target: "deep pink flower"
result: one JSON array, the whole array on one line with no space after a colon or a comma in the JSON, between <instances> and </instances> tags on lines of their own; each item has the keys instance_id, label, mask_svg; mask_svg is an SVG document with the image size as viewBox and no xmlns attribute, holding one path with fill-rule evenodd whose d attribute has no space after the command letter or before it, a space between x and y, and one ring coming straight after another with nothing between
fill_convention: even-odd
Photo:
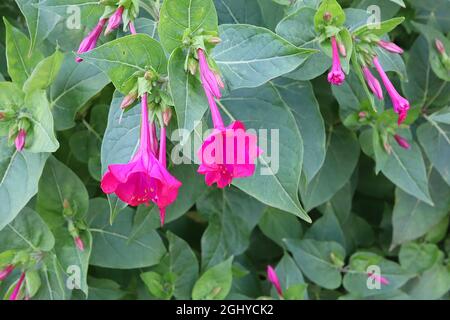
<instances>
[{"instance_id":1,"label":"deep pink flower","mask_svg":"<svg viewBox=\"0 0 450 320\"><path fill-rule=\"evenodd\" d=\"M383 91L380 83L376 77L371 73L370 69L366 66L364 66L363 69L363 73L369 87L376 97L381 100L383 99Z\"/></svg>"},{"instance_id":2,"label":"deep pink flower","mask_svg":"<svg viewBox=\"0 0 450 320\"><path fill-rule=\"evenodd\" d=\"M16 137L15 142L16 150L20 152L23 150L25 145L27 133L26 132L24 129L20 129Z\"/></svg>"},{"instance_id":3,"label":"deep pink flower","mask_svg":"<svg viewBox=\"0 0 450 320\"><path fill-rule=\"evenodd\" d=\"M367 273L367 274L369 278L372 278L379 283L384 285L388 285L389 283L388 279L380 275L374 274L376 273L369 273L371 272Z\"/></svg>"},{"instance_id":4,"label":"deep pink flower","mask_svg":"<svg viewBox=\"0 0 450 320\"><path fill-rule=\"evenodd\" d=\"M76 246L80 251L84 251L85 247L84 248L84 244L81 238L81 237L78 236L74 238L74 241Z\"/></svg>"},{"instance_id":5,"label":"deep pink flower","mask_svg":"<svg viewBox=\"0 0 450 320\"><path fill-rule=\"evenodd\" d=\"M209 66L204 52L201 48L197 50L199 62L200 76L203 87L205 91L211 93L212 97L220 99L221 97L220 87L224 86L217 73L213 72Z\"/></svg>"},{"instance_id":6,"label":"deep pink flower","mask_svg":"<svg viewBox=\"0 0 450 320\"><path fill-rule=\"evenodd\" d=\"M142 98L141 130L140 145L138 151L130 162L126 164L114 164L108 166L108 170L103 177L101 184L102 191L108 194L115 193L121 200L132 206L137 206L141 204L149 204L152 200L160 209L162 218L164 218L166 207L176 200L181 183L167 171L165 161L166 148L165 143L165 128L161 128L161 135L160 158L158 162L151 148L151 137L148 121L148 115L147 94L144 94Z\"/></svg>"},{"instance_id":7,"label":"deep pink flower","mask_svg":"<svg viewBox=\"0 0 450 320\"><path fill-rule=\"evenodd\" d=\"M123 5L122 7L121 5L109 19L108 24L105 31L105 35L107 35L119 27L122 21L122 16L124 9Z\"/></svg>"},{"instance_id":8,"label":"deep pink flower","mask_svg":"<svg viewBox=\"0 0 450 320\"><path fill-rule=\"evenodd\" d=\"M0 281L2 281L6 279L12 272L14 270L14 266L13 265L9 265L7 266L1 270L0 271Z\"/></svg>"},{"instance_id":9,"label":"deep pink flower","mask_svg":"<svg viewBox=\"0 0 450 320\"><path fill-rule=\"evenodd\" d=\"M381 40L378 43L379 46L388 51L395 53L401 54L405 51L403 49L394 43Z\"/></svg>"},{"instance_id":10,"label":"deep pink flower","mask_svg":"<svg viewBox=\"0 0 450 320\"><path fill-rule=\"evenodd\" d=\"M10 300L17 300L19 296L20 291L24 280L25 278L25 272L23 272L20 277L19 280L14 288L14 289L9 299Z\"/></svg>"},{"instance_id":11,"label":"deep pink flower","mask_svg":"<svg viewBox=\"0 0 450 320\"><path fill-rule=\"evenodd\" d=\"M411 147L411 146L407 140L401 136L397 134L395 134L394 137L399 146L405 149L410 149Z\"/></svg>"},{"instance_id":12,"label":"deep pink flower","mask_svg":"<svg viewBox=\"0 0 450 320\"><path fill-rule=\"evenodd\" d=\"M406 99L399 94L389 79L382 67L378 59L378 57L374 57L373 62L382 80L391 99L393 106L395 112L399 115L398 122L399 125L404 122L407 116L408 110L410 109L410 105L407 99Z\"/></svg>"},{"instance_id":13,"label":"deep pink flower","mask_svg":"<svg viewBox=\"0 0 450 320\"><path fill-rule=\"evenodd\" d=\"M78 50L77 53L80 54L90 51L95 48L98 40L101 34L107 19L100 19L96 27L92 30L88 36L84 38L80 45ZM78 57L77 56L76 61L78 63L83 61L84 60Z\"/></svg>"},{"instance_id":14,"label":"deep pink flower","mask_svg":"<svg viewBox=\"0 0 450 320\"><path fill-rule=\"evenodd\" d=\"M334 36L331 38L332 48L332 52L333 62L332 67L328 75L328 82L332 84L333 85L338 85L336 86L342 85L345 79L345 75L342 69L342 68L339 55L339 51L336 39Z\"/></svg>"},{"instance_id":15,"label":"deep pink flower","mask_svg":"<svg viewBox=\"0 0 450 320\"><path fill-rule=\"evenodd\" d=\"M267 268L267 280L274 285L275 288L280 297L284 296L283 295L280 283L277 275L274 269L269 265Z\"/></svg>"},{"instance_id":16,"label":"deep pink flower","mask_svg":"<svg viewBox=\"0 0 450 320\"><path fill-rule=\"evenodd\" d=\"M198 152L198 156L201 162L198 172L205 175L206 184L210 186L216 182L219 188L223 188L231 184L233 178L240 178L252 176L255 170L255 159L263 152L257 145L257 139L256 135L247 133L244 124L238 121L234 121L231 125L226 128L215 128L212 133L203 143L202 147Z\"/></svg>"}]
</instances>

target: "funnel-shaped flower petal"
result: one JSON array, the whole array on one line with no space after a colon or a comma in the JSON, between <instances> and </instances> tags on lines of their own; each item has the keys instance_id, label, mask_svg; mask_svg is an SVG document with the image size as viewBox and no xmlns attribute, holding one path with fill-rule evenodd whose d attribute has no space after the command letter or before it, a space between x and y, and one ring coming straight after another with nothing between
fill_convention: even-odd
<instances>
[{"instance_id":1,"label":"funnel-shaped flower petal","mask_svg":"<svg viewBox=\"0 0 450 320\"><path fill-rule=\"evenodd\" d=\"M382 100L383 98L383 91L380 83L371 72L367 66L363 66L363 73L369 87L373 93L378 99Z\"/></svg>"},{"instance_id":2,"label":"funnel-shaped flower petal","mask_svg":"<svg viewBox=\"0 0 450 320\"><path fill-rule=\"evenodd\" d=\"M408 110L410 109L410 105L407 99L406 99L399 94L395 88L386 74L379 61L378 57L373 58L373 62L378 72L391 99L393 106L395 112L399 115L398 122L399 125L404 122L407 116Z\"/></svg>"},{"instance_id":3,"label":"funnel-shaped flower petal","mask_svg":"<svg viewBox=\"0 0 450 320\"><path fill-rule=\"evenodd\" d=\"M25 279L25 272L23 272L20 277L16 285L15 286L13 291L9 299L10 300L18 300L21 288L23 283Z\"/></svg>"},{"instance_id":4,"label":"funnel-shaped flower petal","mask_svg":"<svg viewBox=\"0 0 450 320\"><path fill-rule=\"evenodd\" d=\"M124 11L124 7L122 6L121 5L109 19L108 24L105 31L105 35L107 35L119 27L122 21L122 15Z\"/></svg>"},{"instance_id":5,"label":"funnel-shaped flower petal","mask_svg":"<svg viewBox=\"0 0 450 320\"><path fill-rule=\"evenodd\" d=\"M210 136L204 142L201 148L198 152L198 156L201 162L198 172L205 175L206 184L210 186L216 182L219 188L223 188L231 184L233 178L240 178L252 176L255 170L255 161L258 156L262 154L262 150L257 145L257 137L253 134L247 133L244 124L238 121L234 121L229 127L219 129L215 128Z\"/></svg>"},{"instance_id":6,"label":"funnel-shaped flower petal","mask_svg":"<svg viewBox=\"0 0 450 320\"><path fill-rule=\"evenodd\" d=\"M332 84L333 85L342 85L345 79L345 75L342 69L342 68L339 55L339 51L336 39L334 36L331 38L332 48L332 63L333 61L332 67L328 75L328 82Z\"/></svg>"},{"instance_id":7,"label":"funnel-shaped flower petal","mask_svg":"<svg viewBox=\"0 0 450 320\"><path fill-rule=\"evenodd\" d=\"M104 26L106 23L107 19L100 19L96 27L92 30L88 36L84 38L80 45L78 50L77 53L80 54L90 51L95 48L98 40L103 30ZM80 62L84 60L78 57L77 57L75 61Z\"/></svg>"},{"instance_id":8,"label":"funnel-shaped flower petal","mask_svg":"<svg viewBox=\"0 0 450 320\"><path fill-rule=\"evenodd\" d=\"M276 290L279 296L283 297L282 289L277 275L274 269L269 265L267 268L267 280L271 283L272 283Z\"/></svg>"},{"instance_id":9,"label":"funnel-shaped flower petal","mask_svg":"<svg viewBox=\"0 0 450 320\"><path fill-rule=\"evenodd\" d=\"M1 270L0 271L0 281L2 281L6 279L12 272L14 270L14 266L13 265L9 265L7 266Z\"/></svg>"},{"instance_id":10,"label":"funnel-shaped flower petal","mask_svg":"<svg viewBox=\"0 0 450 320\"><path fill-rule=\"evenodd\" d=\"M216 73L212 71L207 61L204 51L202 49L198 49L197 51L199 62L200 76L203 87L205 91L211 93L213 97L221 99L221 94L220 89L223 85L222 80L219 81L220 77Z\"/></svg>"},{"instance_id":11,"label":"funnel-shaped flower petal","mask_svg":"<svg viewBox=\"0 0 450 320\"><path fill-rule=\"evenodd\" d=\"M24 129L20 129L16 137L15 142L16 150L20 152L23 150L25 145L27 133L26 132Z\"/></svg>"},{"instance_id":12,"label":"funnel-shaped flower petal","mask_svg":"<svg viewBox=\"0 0 450 320\"><path fill-rule=\"evenodd\" d=\"M401 54L405 51L403 49L394 43L381 40L378 43L379 46L388 51L395 53Z\"/></svg>"}]
</instances>

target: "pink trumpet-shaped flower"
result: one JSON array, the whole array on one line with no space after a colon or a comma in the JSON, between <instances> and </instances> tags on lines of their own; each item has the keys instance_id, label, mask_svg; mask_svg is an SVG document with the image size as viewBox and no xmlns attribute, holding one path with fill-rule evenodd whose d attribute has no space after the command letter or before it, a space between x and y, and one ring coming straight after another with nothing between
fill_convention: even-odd
<instances>
[{"instance_id":1,"label":"pink trumpet-shaped flower","mask_svg":"<svg viewBox=\"0 0 450 320\"><path fill-rule=\"evenodd\" d=\"M283 295L280 283L277 275L274 269L269 265L268 267L267 265L267 280L271 283L272 283L276 290L278 294L278 295L282 297Z\"/></svg>"},{"instance_id":2,"label":"pink trumpet-shaped flower","mask_svg":"<svg viewBox=\"0 0 450 320\"><path fill-rule=\"evenodd\" d=\"M14 270L14 266L13 265L9 265L7 266L1 270L0 271L0 281L2 281L6 279L12 272Z\"/></svg>"},{"instance_id":3,"label":"pink trumpet-shaped flower","mask_svg":"<svg viewBox=\"0 0 450 320\"><path fill-rule=\"evenodd\" d=\"M100 19L96 27L92 30L88 36L84 38L80 45L78 50L77 53L80 54L90 51L95 48L98 40L106 23L107 19ZM83 59L77 56L76 61L78 63L83 61Z\"/></svg>"},{"instance_id":4,"label":"pink trumpet-shaped flower","mask_svg":"<svg viewBox=\"0 0 450 320\"><path fill-rule=\"evenodd\" d=\"M244 124L238 121L234 121L231 125L226 128L223 127L215 128L212 133L204 142L201 148L198 152L198 156L201 162L198 172L205 175L206 184L210 186L216 182L219 188L223 188L231 184L233 178L240 178L252 176L255 170L255 161L258 156L262 154L262 150L257 145L257 139L256 135L247 133Z\"/></svg>"},{"instance_id":5,"label":"pink trumpet-shaped flower","mask_svg":"<svg viewBox=\"0 0 450 320\"><path fill-rule=\"evenodd\" d=\"M208 92L214 97L220 99L221 97L220 87L223 87L223 82L218 80L220 78L217 73L213 72L209 66L204 52L202 49L198 49L197 51L199 62L200 75L201 81L206 94Z\"/></svg>"},{"instance_id":6,"label":"pink trumpet-shaped flower","mask_svg":"<svg viewBox=\"0 0 450 320\"><path fill-rule=\"evenodd\" d=\"M109 19L108 24L105 31L105 35L107 35L113 31L114 30L118 28L122 21L122 16L124 9L123 5L122 7L121 5Z\"/></svg>"},{"instance_id":7,"label":"pink trumpet-shaped flower","mask_svg":"<svg viewBox=\"0 0 450 320\"><path fill-rule=\"evenodd\" d=\"M369 87L376 97L381 100L383 99L383 91L380 83L371 72L367 66L363 66L363 73Z\"/></svg>"},{"instance_id":8,"label":"pink trumpet-shaped flower","mask_svg":"<svg viewBox=\"0 0 450 320\"><path fill-rule=\"evenodd\" d=\"M26 132L24 129L20 129L15 140L15 142L16 150L20 152L23 150L25 145L27 133Z\"/></svg>"},{"instance_id":9,"label":"pink trumpet-shaped flower","mask_svg":"<svg viewBox=\"0 0 450 320\"><path fill-rule=\"evenodd\" d=\"M410 105L407 99L406 99L399 94L389 79L382 67L377 57L373 58L373 62L382 80L391 99L393 106L395 112L399 115L398 122L399 125L404 122L407 116L408 110L410 109Z\"/></svg>"},{"instance_id":10,"label":"pink trumpet-shaped flower","mask_svg":"<svg viewBox=\"0 0 450 320\"><path fill-rule=\"evenodd\" d=\"M401 54L405 51L402 48L395 44L396 43L380 40L378 43L379 46L388 51L399 54Z\"/></svg>"},{"instance_id":11,"label":"pink trumpet-shaped flower","mask_svg":"<svg viewBox=\"0 0 450 320\"><path fill-rule=\"evenodd\" d=\"M165 212L165 208L173 202L177 197L179 188L182 184L167 171L165 163L160 163L161 159L164 160L166 151L165 146L165 137L160 149L160 161L156 159L155 155L151 149L151 145L150 130L148 120L148 115L147 94L143 94L142 98L141 109L142 107L141 122L140 145L138 151L129 163L125 164L114 164L108 166L108 170L103 177L101 183L102 190L107 194L115 193L121 200L132 206L137 206L141 204L149 204L151 201L155 203ZM164 158L162 159L161 154L164 154Z\"/></svg>"},{"instance_id":12,"label":"pink trumpet-shaped flower","mask_svg":"<svg viewBox=\"0 0 450 320\"><path fill-rule=\"evenodd\" d=\"M78 236L74 238L74 242L76 246L80 251L84 251L85 247L84 246L83 239L82 241L81 237Z\"/></svg>"},{"instance_id":13,"label":"pink trumpet-shaped flower","mask_svg":"<svg viewBox=\"0 0 450 320\"><path fill-rule=\"evenodd\" d=\"M367 273L368 277L373 279L379 283L384 285L388 285L389 283L388 279L380 275L373 273L369 273L371 272Z\"/></svg>"},{"instance_id":14,"label":"pink trumpet-shaped flower","mask_svg":"<svg viewBox=\"0 0 450 320\"><path fill-rule=\"evenodd\" d=\"M403 148L403 149L407 149L407 150L411 148L411 146L407 140L401 136L395 133L394 138L399 146Z\"/></svg>"},{"instance_id":15,"label":"pink trumpet-shaped flower","mask_svg":"<svg viewBox=\"0 0 450 320\"><path fill-rule=\"evenodd\" d=\"M331 38L332 46L332 52L333 62L332 67L328 75L328 82L332 84L333 85L338 85L336 86L342 85L345 79L345 75L342 69L342 68L339 55L339 51L336 39L334 36Z\"/></svg>"},{"instance_id":16,"label":"pink trumpet-shaped flower","mask_svg":"<svg viewBox=\"0 0 450 320\"><path fill-rule=\"evenodd\" d=\"M25 272L23 272L20 277L19 280L14 288L14 289L9 299L10 300L17 300L19 296L20 291L24 280L25 280Z\"/></svg>"}]
</instances>

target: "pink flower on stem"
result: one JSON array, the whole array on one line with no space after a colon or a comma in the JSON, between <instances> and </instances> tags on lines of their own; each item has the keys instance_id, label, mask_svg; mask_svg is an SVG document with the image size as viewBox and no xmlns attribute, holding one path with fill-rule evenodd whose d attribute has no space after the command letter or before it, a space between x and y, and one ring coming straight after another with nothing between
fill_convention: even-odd
<instances>
[{"instance_id":1,"label":"pink flower on stem","mask_svg":"<svg viewBox=\"0 0 450 320\"><path fill-rule=\"evenodd\" d=\"M16 150L20 152L23 150L25 145L27 133L26 132L24 129L20 129L15 139L15 142Z\"/></svg>"},{"instance_id":2,"label":"pink flower on stem","mask_svg":"<svg viewBox=\"0 0 450 320\"><path fill-rule=\"evenodd\" d=\"M168 172L166 168L165 159L166 148L165 143L165 129L161 128L161 142L159 160L156 159L154 152L151 148L152 143L149 125L148 120L147 92L142 96L141 107L141 121L140 144L139 149L130 162L126 164L114 164L108 166L108 170L103 177L101 183L101 187L104 193L109 194L114 193L123 201L132 206L137 206L141 204L149 204L151 201L157 204L161 211L162 218L164 218L166 207L176 200L181 183Z\"/></svg>"},{"instance_id":3,"label":"pink flower on stem","mask_svg":"<svg viewBox=\"0 0 450 320\"><path fill-rule=\"evenodd\" d=\"M411 146L407 140L401 136L395 133L394 138L399 146L403 148L403 149L407 149L407 150L411 148Z\"/></svg>"},{"instance_id":4,"label":"pink flower on stem","mask_svg":"<svg viewBox=\"0 0 450 320\"><path fill-rule=\"evenodd\" d=\"M105 31L105 35L107 35L113 31L114 30L118 28L122 21L122 16L124 9L123 5L122 7L121 5L109 19L108 24Z\"/></svg>"},{"instance_id":5,"label":"pink flower on stem","mask_svg":"<svg viewBox=\"0 0 450 320\"><path fill-rule=\"evenodd\" d=\"M368 277L373 279L379 283L384 285L388 285L389 283L388 279L380 275L373 273L369 273L371 272L367 273Z\"/></svg>"},{"instance_id":6,"label":"pink flower on stem","mask_svg":"<svg viewBox=\"0 0 450 320\"><path fill-rule=\"evenodd\" d=\"M197 50L198 55L199 63L200 74L201 80L204 90L210 92L213 97L220 99L221 97L220 87L223 87L223 83L217 73L213 72L210 68L208 63L204 52L201 48Z\"/></svg>"},{"instance_id":7,"label":"pink flower on stem","mask_svg":"<svg viewBox=\"0 0 450 320\"><path fill-rule=\"evenodd\" d=\"M399 116L398 121L398 125L404 122L407 116L408 110L410 109L410 105L407 99L403 98L397 91L386 74L379 61L378 57L374 57L373 62L382 80L391 99L393 106L394 110Z\"/></svg>"},{"instance_id":8,"label":"pink flower on stem","mask_svg":"<svg viewBox=\"0 0 450 320\"><path fill-rule=\"evenodd\" d=\"M100 19L96 27L92 30L88 36L84 38L80 45L78 50L77 53L80 54L90 51L95 48L98 40L106 23L107 19ZM79 57L76 57L76 62L79 62L78 63L83 61L83 59Z\"/></svg>"},{"instance_id":9,"label":"pink flower on stem","mask_svg":"<svg viewBox=\"0 0 450 320\"><path fill-rule=\"evenodd\" d=\"M333 85L338 85L336 86L342 85L345 79L345 75L342 69L342 68L339 55L339 51L336 39L334 36L331 38L332 48L332 54L333 62L332 67L328 75L328 82L332 84Z\"/></svg>"},{"instance_id":10,"label":"pink flower on stem","mask_svg":"<svg viewBox=\"0 0 450 320\"><path fill-rule=\"evenodd\" d=\"M85 247L84 248L84 244L80 236L78 236L74 238L74 242L76 246L80 251L84 251Z\"/></svg>"},{"instance_id":11,"label":"pink flower on stem","mask_svg":"<svg viewBox=\"0 0 450 320\"><path fill-rule=\"evenodd\" d=\"M18 300L18 299L23 282L25 279L25 272L22 272L22 273L9 299L10 300Z\"/></svg>"},{"instance_id":12,"label":"pink flower on stem","mask_svg":"<svg viewBox=\"0 0 450 320\"><path fill-rule=\"evenodd\" d=\"M1 270L0 271L0 281L2 281L6 279L12 272L14 270L14 266L13 265L9 265L7 266Z\"/></svg>"},{"instance_id":13,"label":"pink flower on stem","mask_svg":"<svg viewBox=\"0 0 450 320\"><path fill-rule=\"evenodd\" d=\"M401 54L405 51L402 48L395 44L396 43L380 40L378 43L379 46L388 51L399 54Z\"/></svg>"},{"instance_id":14,"label":"pink flower on stem","mask_svg":"<svg viewBox=\"0 0 450 320\"><path fill-rule=\"evenodd\" d=\"M267 268L267 280L271 283L272 283L275 288L277 292L280 297L283 297L283 295L280 283L277 275L274 269L269 265Z\"/></svg>"},{"instance_id":15,"label":"pink flower on stem","mask_svg":"<svg viewBox=\"0 0 450 320\"><path fill-rule=\"evenodd\" d=\"M363 73L369 87L376 97L381 100L383 99L383 91L380 83L377 78L373 75L367 66L363 66Z\"/></svg>"}]
</instances>

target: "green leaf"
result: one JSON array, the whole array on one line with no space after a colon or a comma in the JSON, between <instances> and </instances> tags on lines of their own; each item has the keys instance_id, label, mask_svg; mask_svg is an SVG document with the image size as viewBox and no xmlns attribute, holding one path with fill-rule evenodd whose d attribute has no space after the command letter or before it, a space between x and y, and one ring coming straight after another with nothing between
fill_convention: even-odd
<instances>
[{"instance_id":1,"label":"green leaf","mask_svg":"<svg viewBox=\"0 0 450 320\"><path fill-rule=\"evenodd\" d=\"M307 292L307 290L308 284L304 283L305 284L299 284L291 286L284 291L283 296L286 300L305 300L305 296Z\"/></svg>"},{"instance_id":2,"label":"green leaf","mask_svg":"<svg viewBox=\"0 0 450 320\"><path fill-rule=\"evenodd\" d=\"M158 32L162 43L167 52L171 53L174 49L183 44L183 37L186 30L190 30L189 35L196 35L202 31L211 32L217 32L217 28L218 20L216 11L212 0L166 0L163 4L160 13L160 19L158 28Z\"/></svg>"},{"instance_id":3,"label":"green leaf","mask_svg":"<svg viewBox=\"0 0 450 320\"><path fill-rule=\"evenodd\" d=\"M299 285L306 285L302 274L299 268L289 254L285 253L276 267L275 271L279 279L281 287L284 293L287 288L293 287ZM272 297L276 297L277 295L275 288L271 289Z\"/></svg>"},{"instance_id":4,"label":"green leaf","mask_svg":"<svg viewBox=\"0 0 450 320\"><path fill-rule=\"evenodd\" d=\"M59 147L59 143L55 136L53 124L53 118L46 95L46 91L41 90L30 92L25 98L24 105L29 115L29 119L32 124L32 128L30 138L31 142L26 145L26 149L31 152L37 153L44 152L55 152Z\"/></svg>"},{"instance_id":5,"label":"green leaf","mask_svg":"<svg viewBox=\"0 0 450 320\"><path fill-rule=\"evenodd\" d=\"M187 130L189 134L194 130L196 123L201 120L208 109L208 103L200 80L184 70L183 65L185 61L186 57L181 48L178 48L172 52L169 61L169 82L174 102L178 123L178 127Z\"/></svg>"},{"instance_id":6,"label":"green leaf","mask_svg":"<svg viewBox=\"0 0 450 320\"><path fill-rule=\"evenodd\" d=\"M343 247L337 243L334 242L318 241L310 239L301 240L297 239L286 239L285 241L288 249L293 255L295 261L301 269L305 276L315 283L327 289L337 289L341 284L342 279L340 267L336 265L332 258L334 256L341 260L345 259L345 251Z\"/></svg>"},{"instance_id":7,"label":"green leaf","mask_svg":"<svg viewBox=\"0 0 450 320\"><path fill-rule=\"evenodd\" d=\"M65 130L75 126L74 119L76 114L87 102L101 91L109 82L107 76L96 67L88 63L76 63L75 58L73 54L66 54L59 73L49 90L49 97L53 115L54 117L56 130Z\"/></svg>"},{"instance_id":8,"label":"green leaf","mask_svg":"<svg viewBox=\"0 0 450 320\"><path fill-rule=\"evenodd\" d=\"M250 235L260 218L264 207L261 203L238 190L234 188L225 190L213 189L197 202L197 207L200 212L208 215L209 221L208 227L203 235L201 240L202 252L202 268L207 269L226 259L231 256L236 256L244 252L249 245Z\"/></svg>"},{"instance_id":9,"label":"green leaf","mask_svg":"<svg viewBox=\"0 0 450 320\"><path fill-rule=\"evenodd\" d=\"M437 172L433 170L430 175L430 188L434 205L432 206L407 194L398 188L396 191L396 202L394 208L392 220L393 230L393 235L392 244L397 245L407 241L417 239L425 234L445 217L450 209L450 187L445 183Z\"/></svg>"},{"instance_id":10,"label":"green leaf","mask_svg":"<svg viewBox=\"0 0 450 320\"><path fill-rule=\"evenodd\" d=\"M330 127L326 147L326 157L323 165L308 185L300 184L300 191L302 200L306 210L310 210L327 201L344 186L351 176L357 164L359 157L359 149L358 142L354 133L341 126L334 127ZM335 170L339 167L338 171Z\"/></svg>"},{"instance_id":11,"label":"green leaf","mask_svg":"<svg viewBox=\"0 0 450 320\"><path fill-rule=\"evenodd\" d=\"M142 280L145 284L151 294L157 298L167 300L172 297L174 288L170 278L166 279L166 277L159 274L155 272L149 271L151 272L146 272L141 274L140 276Z\"/></svg>"},{"instance_id":12,"label":"green leaf","mask_svg":"<svg viewBox=\"0 0 450 320\"><path fill-rule=\"evenodd\" d=\"M295 118L303 140L304 152L303 165L302 169L309 183L312 180L324 163L326 151L325 145L326 141L326 136L324 122L319 109L319 105L313 91L312 85L308 82L302 82L285 79L280 79L275 82L275 86L285 104L290 107Z\"/></svg>"},{"instance_id":13,"label":"green leaf","mask_svg":"<svg viewBox=\"0 0 450 320\"><path fill-rule=\"evenodd\" d=\"M339 4L336 0L323 0L316 13L314 17L314 22L315 28L317 32L321 31L325 28L326 24L324 18L324 14L328 12L331 14L331 25L338 27L343 25L346 19L346 16L343 10Z\"/></svg>"},{"instance_id":14,"label":"green leaf","mask_svg":"<svg viewBox=\"0 0 450 320\"><path fill-rule=\"evenodd\" d=\"M29 50L32 52L37 44L40 44L50 33L53 30L60 19L60 17L51 12L42 9L39 6L42 0L15 0L21 11L25 17L29 32L30 36L31 42Z\"/></svg>"},{"instance_id":15,"label":"green leaf","mask_svg":"<svg viewBox=\"0 0 450 320\"><path fill-rule=\"evenodd\" d=\"M258 226L264 234L275 242L280 246L284 248L285 246L283 239L286 238L301 238L303 233L301 224L297 217L283 211L274 208L268 207L264 212L262 217L259 222Z\"/></svg>"},{"instance_id":16,"label":"green leaf","mask_svg":"<svg viewBox=\"0 0 450 320\"><path fill-rule=\"evenodd\" d=\"M376 35L377 36L381 36L390 32L393 30L405 20L405 18L403 17L397 17L377 23L370 23L360 27L354 30L353 33L356 36L360 36L358 37L364 36L368 34Z\"/></svg>"},{"instance_id":17,"label":"green leaf","mask_svg":"<svg viewBox=\"0 0 450 320\"><path fill-rule=\"evenodd\" d=\"M232 282L232 271L231 264L232 266L233 257L231 257L223 262L214 266L201 275L201 276L197 281L194 286L192 294L192 300L220 300L225 299L229 292L231 288Z\"/></svg>"},{"instance_id":18,"label":"green leaf","mask_svg":"<svg viewBox=\"0 0 450 320\"><path fill-rule=\"evenodd\" d=\"M88 300L120 300L125 296L126 292L122 290L119 284L112 280L108 279L98 279L91 277L88 278L89 290L89 295Z\"/></svg>"},{"instance_id":19,"label":"green leaf","mask_svg":"<svg viewBox=\"0 0 450 320\"><path fill-rule=\"evenodd\" d=\"M231 90L246 87L257 87L272 79L289 72L301 65L315 51L296 47L271 31L260 27L245 25L222 25L220 28L220 34L222 41L214 50L212 55L221 71L227 84Z\"/></svg>"},{"instance_id":20,"label":"green leaf","mask_svg":"<svg viewBox=\"0 0 450 320\"><path fill-rule=\"evenodd\" d=\"M22 32L15 28L4 18L4 21L6 29L6 49L8 72L13 81L21 87L31 75L33 70L39 62L43 59L43 55L39 51L28 52L31 44L30 41Z\"/></svg>"},{"instance_id":21,"label":"green leaf","mask_svg":"<svg viewBox=\"0 0 450 320\"><path fill-rule=\"evenodd\" d=\"M90 201L88 214L87 216L89 228L93 236L93 245L90 263L92 265L108 268L123 269L131 269L147 267L158 264L166 251L161 239L156 231L152 230L148 230L138 237L131 238L134 213L132 209L128 208L122 214L118 216L113 225L110 225L109 212L109 206L106 200L98 198Z\"/></svg>"},{"instance_id":22,"label":"green leaf","mask_svg":"<svg viewBox=\"0 0 450 320\"><path fill-rule=\"evenodd\" d=\"M436 263L434 267L430 269L423 273L420 277L415 279L408 284L406 290L413 300L434 300L439 299L448 294L450 287L450 271L448 266L443 265L440 263Z\"/></svg>"},{"instance_id":23,"label":"green leaf","mask_svg":"<svg viewBox=\"0 0 450 320\"><path fill-rule=\"evenodd\" d=\"M66 275L65 271L62 267L55 254L51 253L45 257L42 263L40 270L41 282L42 284L37 294L32 298L38 300L69 300L71 296L71 291L67 288L66 283Z\"/></svg>"},{"instance_id":24,"label":"green leaf","mask_svg":"<svg viewBox=\"0 0 450 320\"><path fill-rule=\"evenodd\" d=\"M349 271L345 274L343 284L346 290L355 295L363 297L391 292L403 286L413 275L406 271L396 263L370 252L357 252L351 256L349 266ZM372 272L370 266L375 266L379 268L380 272L379 276L381 276L387 280L388 284L379 283L380 287L375 289L370 289L369 284L377 284L377 280L370 278L369 280L368 272Z\"/></svg>"},{"instance_id":25,"label":"green leaf","mask_svg":"<svg viewBox=\"0 0 450 320\"><path fill-rule=\"evenodd\" d=\"M55 243L55 239L49 228L39 215L34 211L27 207L23 208L17 216L17 217L2 230L0 232L0 251L2 252L8 250L19 250L30 249L34 251L50 251L53 247Z\"/></svg>"},{"instance_id":26,"label":"green leaf","mask_svg":"<svg viewBox=\"0 0 450 320\"><path fill-rule=\"evenodd\" d=\"M440 259L442 258L442 253L436 245L432 244L423 243L419 244L419 243L410 242L402 245L399 254L399 260L401 265L404 269L409 271L413 273L421 273L430 268Z\"/></svg>"},{"instance_id":27,"label":"green leaf","mask_svg":"<svg viewBox=\"0 0 450 320\"><path fill-rule=\"evenodd\" d=\"M35 90L44 89L48 88L53 82L57 76L62 64L64 58L64 54L57 50L54 54L50 56L39 62L33 71L31 75L24 84L23 88L24 92L31 92Z\"/></svg>"},{"instance_id":28,"label":"green leaf","mask_svg":"<svg viewBox=\"0 0 450 320\"><path fill-rule=\"evenodd\" d=\"M69 204L74 216L78 218L82 218L87 214L89 203L89 196L84 184L76 174L69 168L54 157L50 157L46 164L40 181L36 207L38 211L44 218L53 230L67 223L63 215L65 201Z\"/></svg>"},{"instance_id":29,"label":"green leaf","mask_svg":"<svg viewBox=\"0 0 450 320\"><path fill-rule=\"evenodd\" d=\"M13 148L8 145L7 138L0 138L0 203L2 203L2 209L0 213L0 230L2 230L6 225L12 221L28 202L38 191L38 183L44 167L45 162L49 155L45 153L31 153L27 151L18 152Z\"/></svg>"},{"instance_id":30,"label":"green leaf","mask_svg":"<svg viewBox=\"0 0 450 320\"><path fill-rule=\"evenodd\" d=\"M218 16L219 24L229 24L233 23L237 24L241 23L242 24L261 25L263 23L261 9L257 1L226 0L214 0L214 1Z\"/></svg>"},{"instance_id":31,"label":"green leaf","mask_svg":"<svg viewBox=\"0 0 450 320\"><path fill-rule=\"evenodd\" d=\"M450 125L437 122L433 120L432 116L425 116L428 122L421 125L417 130L417 137L425 153L435 168L441 175L448 185L450 186L450 164L448 160L450 157Z\"/></svg>"},{"instance_id":32,"label":"green leaf","mask_svg":"<svg viewBox=\"0 0 450 320\"><path fill-rule=\"evenodd\" d=\"M107 43L89 52L79 55L87 62L92 63L107 74L115 86L117 90L126 95L133 87L136 81L131 81L135 75L136 71L144 73L148 67L152 67L156 72L163 74L167 72L167 61L163 49L160 44L149 36L144 34L139 34L135 35L131 35L120 38Z\"/></svg>"},{"instance_id":33,"label":"green leaf","mask_svg":"<svg viewBox=\"0 0 450 320\"><path fill-rule=\"evenodd\" d=\"M173 293L176 298L180 300L190 298L193 287L198 277L199 271L199 266L197 258L195 254L190 247L188 243L181 238L170 232L168 232L167 237L169 241L170 272L175 275L174 286L174 291Z\"/></svg>"},{"instance_id":34,"label":"green leaf","mask_svg":"<svg viewBox=\"0 0 450 320\"><path fill-rule=\"evenodd\" d=\"M234 91L231 95L221 99L223 103L233 117L242 121L250 128L256 130L263 129L259 132L258 143L264 152L259 158L255 173L252 177L241 179L236 179L233 184L248 194L268 205L294 214L309 222L310 219L302 208L298 199L298 187L301 173L303 153L303 144L295 119L290 110L280 99L278 93L272 85L266 85L255 89L243 89Z\"/></svg>"}]
</instances>

